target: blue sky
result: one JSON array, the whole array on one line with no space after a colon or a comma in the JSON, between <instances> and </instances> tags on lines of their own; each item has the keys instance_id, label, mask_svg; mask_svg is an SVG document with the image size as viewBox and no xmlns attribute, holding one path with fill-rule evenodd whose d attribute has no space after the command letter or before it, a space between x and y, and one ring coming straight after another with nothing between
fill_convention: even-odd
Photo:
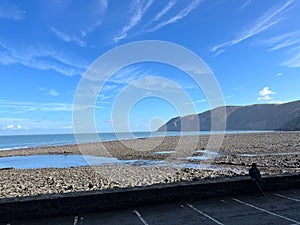
<instances>
[{"instance_id":1,"label":"blue sky","mask_svg":"<svg viewBox=\"0 0 300 225\"><path fill-rule=\"evenodd\" d=\"M242 105L262 103L283 103L300 99L299 85L300 81L300 2L296 0L213 0L126 0L122 1L114 0L34 0L14 1L2 0L0 4L0 134L63 133L72 133L72 118L73 102L77 87L84 73L92 62L107 51L127 43L144 40L161 40L175 43L191 50L203 59L213 72L223 92L225 105ZM167 80L174 82L190 96L198 113L209 109L209 105L204 94L183 71L163 64L146 62L132 65L117 72L106 84L98 97L95 107L97 128L99 132L112 132L112 122L119 123L128 122L119 120L118 115L112 115L115 99L121 91L136 80L149 76L163 77L166 82L157 82L149 80L134 84L146 90L160 89L166 92L174 91ZM179 114L172 102L153 97L147 97L135 104L128 115L130 130L141 131L158 128L162 123ZM182 107L188 103L182 102Z\"/></svg>"}]
</instances>

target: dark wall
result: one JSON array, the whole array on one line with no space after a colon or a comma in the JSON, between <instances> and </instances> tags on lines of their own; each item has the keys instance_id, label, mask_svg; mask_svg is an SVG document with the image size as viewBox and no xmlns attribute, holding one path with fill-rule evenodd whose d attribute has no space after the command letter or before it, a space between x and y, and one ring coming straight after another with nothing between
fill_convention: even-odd
<instances>
[{"instance_id":1,"label":"dark wall","mask_svg":"<svg viewBox=\"0 0 300 225\"><path fill-rule=\"evenodd\" d=\"M196 200L224 196L232 196L240 194L250 193L254 191L254 187L248 177L237 177L220 180L216 180L191 182L185 182L172 184L156 185L146 187L106 190L100 191L71 193L15 198L0 199L0 221L7 222L15 219L35 218L49 216L58 216L97 211L135 207L136 206L179 201ZM265 191L281 190L300 187L300 174L291 175L269 176L263 178Z\"/></svg>"}]
</instances>

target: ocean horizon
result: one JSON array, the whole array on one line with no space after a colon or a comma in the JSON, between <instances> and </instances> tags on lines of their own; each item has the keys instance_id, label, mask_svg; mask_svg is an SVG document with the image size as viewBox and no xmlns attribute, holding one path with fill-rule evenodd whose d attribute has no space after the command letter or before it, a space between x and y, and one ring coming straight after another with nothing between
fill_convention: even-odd
<instances>
[{"instance_id":1,"label":"ocean horizon","mask_svg":"<svg viewBox=\"0 0 300 225\"><path fill-rule=\"evenodd\" d=\"M0 135L0 151L9 150L21 149L26 148L32 148L52 146L58 146L75 144L96 142L100 142L131 139L144 138L164 136L169 136L192 135L199 135L216 134L221 132L215 131L214 132L208 131L198 131L176 132L151 132L131 132L112 133L82 134L76 134L71 133L63 134L42 134L4 135ZM226 134L243 133L248 133L267 132L265 131L225 131Z\"/></svg>"}]
</instances>

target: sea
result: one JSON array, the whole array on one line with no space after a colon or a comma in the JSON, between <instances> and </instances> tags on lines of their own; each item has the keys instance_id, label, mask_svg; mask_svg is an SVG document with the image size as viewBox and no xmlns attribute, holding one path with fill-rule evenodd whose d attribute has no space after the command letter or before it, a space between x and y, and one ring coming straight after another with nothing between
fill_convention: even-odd
<instances>
[{"instance_id":1,"label":"sea","mask_svg":"<svg viewBox=\"0 0 300 225\"><path fill-rule=\"evenodd\" d=\"M0 151L6 150L10 150L28 148L44 147L49 146L57 146L73 144L110 141L117 140L122 140L139 138L143 138L165 136L169 136L192 135L205 135L213 133L221 133L217 132L203 131L198 132L194 132L151 132L115 133L109 133L87 134L77 134L76 136L73 134L60 134L22 135L6 135L0 136ZM263 131L226 131L226 133L246 133L261 132Z\"/></svg>"}]
</instances>

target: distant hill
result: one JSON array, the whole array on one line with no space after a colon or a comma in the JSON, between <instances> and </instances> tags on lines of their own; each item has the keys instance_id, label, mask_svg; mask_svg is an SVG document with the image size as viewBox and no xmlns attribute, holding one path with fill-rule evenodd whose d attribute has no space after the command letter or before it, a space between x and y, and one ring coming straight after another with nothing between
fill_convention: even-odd
<instances>
[{"instance_id":1,"label":"distant hill","mask_svg":"<svg viewBox=\"0 0 300 225\"><path fill-rule=\"evenodd\" d=\"M300 130L300 100L282 104L259 104L244 106L225 106L226 112L226 118L221 114L217 113L225 108L223 107L217 108L203 112L203 113L173 118L157 130L160 131L206 131L211 130L211 112L214 111L217 122L225 119L227 123L226 130Z\"/></svg>"}]
</instances>

